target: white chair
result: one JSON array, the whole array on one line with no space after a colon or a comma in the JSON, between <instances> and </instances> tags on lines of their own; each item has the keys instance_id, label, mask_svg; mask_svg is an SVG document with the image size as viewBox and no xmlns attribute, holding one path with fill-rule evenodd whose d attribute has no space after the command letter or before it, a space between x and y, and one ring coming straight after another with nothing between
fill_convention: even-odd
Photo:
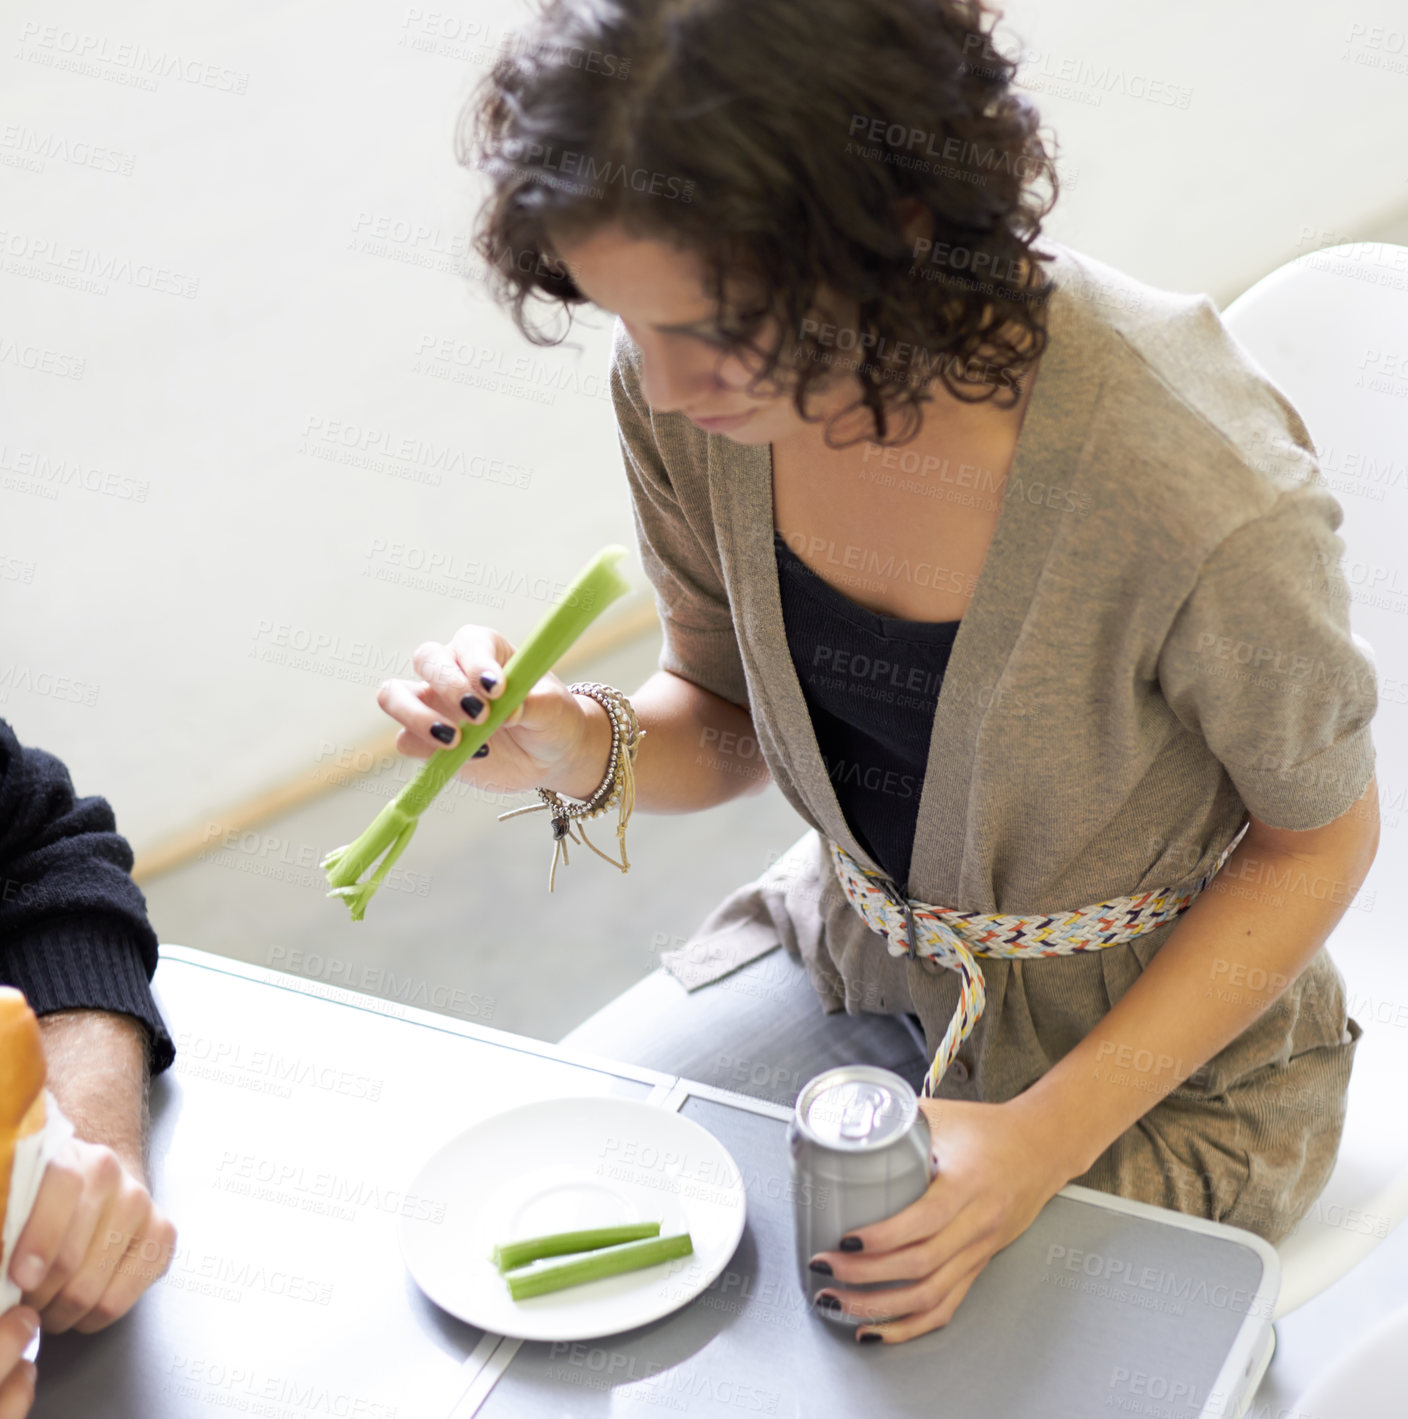
<instances>
[{"instance_id":1,"label":"white chair","mask_svg":"<svg viewBox=\"0 0 1408 1419\"><path fill-rule=\"evenodd\" d=\"M1374 729L1382 829L1379 851L1367 881L1327 943L1348 988L1349 1012L1364 1028L1351 1078L1346 1126L1336 1167L1323 1194L1295 1232L1278 1247L1285 1272L1276 1317L1297 1309L1343 1276L1408 1215L1408 942L1395 922L1408 907L1408 883L1401 869L1408 822L1399 824L1408 788L1408 576L1400 550L1408 541L1408 247L1363 242L1321 250L1288 263L1254 285L1222 313L1233 335L1300 413L1315 444L1325 482L1342 507L1343 568L1350 585L1352 631L1374 660L1381 694Z\"/></svg>"},{"instance_id":2,"label":"white chair","mask_svg":"<svg viewBox=\"0 0 1408 1419\"><path fill-rule=\"evenodd\" d=\"M1290 1412L1319 1419L1401 1419L1408 1406L1408 1305L1387 1315L1306 1391Z\"/></svg>"}]
</instances>

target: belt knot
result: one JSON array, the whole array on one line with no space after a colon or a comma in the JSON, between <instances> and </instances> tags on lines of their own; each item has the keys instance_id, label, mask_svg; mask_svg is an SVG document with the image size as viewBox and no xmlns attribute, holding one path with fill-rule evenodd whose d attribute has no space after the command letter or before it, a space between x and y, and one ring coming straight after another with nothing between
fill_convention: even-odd
<instances>
[{"instance_id":1,"label":"belt knot","mask_svg":"<svg viewBox=\"0 0 1408 1419\"><path fill-rule=\"evenodd\" d=\"M836 842L827 839L834 870L847 899L870 930L885 939L890 955L932 959L960 976L960 1000L924 1083L923 1094L929 1098L986 1007L985 983L977 956L1038 959L1090 952L1125 943L1166 923L1187 909L1217 873L1249 827L1245 823L1206 874L1181 894L1163 888L1111 899L1064 913L1000 914L965 912L904 897L889 879L865 867Z\"/></svg>"}]
</instances>

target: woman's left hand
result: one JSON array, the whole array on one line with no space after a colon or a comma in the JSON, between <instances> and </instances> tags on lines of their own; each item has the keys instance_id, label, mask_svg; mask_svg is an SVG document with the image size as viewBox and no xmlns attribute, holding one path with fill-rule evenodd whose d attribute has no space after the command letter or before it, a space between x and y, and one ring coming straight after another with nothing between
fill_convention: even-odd
<instances>
[{"instance_id":1,"label":"woman's left hand","mask_svg":"<svg viewBox=\"0 0 1408 1419\"><path fill-rule=\"evenodd\" d=\"M946 1324L989 1259L1017 1238L1033 1222L1047 1201L1070 1180L1048 1139L1017 1100L1002 1104L920 1099L930 1127L938 1171L922 1197L892 1217L847 1233L861 1243L857 1249L819 1252L810 1260L827 1264L837 1281L820 1294L837 1296L843 1313L868 1321L882 1316L898 1317L885 1323L861 1326L857 1340L871 1336L889 1342L904 1341ZM847 1291L846 1286L903 1279L913 1284L879 1293Z\"/></svg>"}]
</instances>

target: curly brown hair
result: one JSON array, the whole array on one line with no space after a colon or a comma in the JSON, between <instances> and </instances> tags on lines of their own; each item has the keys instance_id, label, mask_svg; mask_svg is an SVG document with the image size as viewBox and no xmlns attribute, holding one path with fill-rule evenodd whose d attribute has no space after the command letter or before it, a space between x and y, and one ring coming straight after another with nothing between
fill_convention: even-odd
<instances>
[{"instance_id":1,"label":"curly brown hair","mask_svg":"<svg viewBox=\"0 0 1408 1419\"><path fill-rule=\"evenodd\" d=\"M524 304L534 294L567 310L587 301L553 246L611 225L698 254L724 351L764 354L756 379L791 385L800 418L810 386L836 364L834 348L857 350L862 397L836 417L865 406L883 443L892 413L906 421L899 443L918 432L927 385L937 376L954 397L977 403L1006 389L1017 403L1021 372L1045 349L1047 281L1033 245L1058 192L1054 155L1046 150L1034 106L1011 87L1018 65L989 42L1002 13L977 0L538 0L542 6L465 102L456 131L457 159L488 174L492 186L471 241L493 295L532 344L560 344L527 324ZM822 285L855 311L854 326L842 328L819 318ZM907 236L900 212L927 223L928 237ZM778 322L770 350L753 343L768 318Z\"/></svg>"}]
</instances>

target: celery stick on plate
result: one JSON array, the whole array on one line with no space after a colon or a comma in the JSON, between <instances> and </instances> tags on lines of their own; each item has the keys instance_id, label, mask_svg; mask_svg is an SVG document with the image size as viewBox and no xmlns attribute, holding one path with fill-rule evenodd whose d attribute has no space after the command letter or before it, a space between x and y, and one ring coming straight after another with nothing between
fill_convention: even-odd
<instances>
[{"instance_id":1,"label":"celery stick on plate","mask_svg":"<svg viewBox=\"0 0 1408 1419\"><path fill-rule=\"evenodd\" d=\"M693 1249L689 1232L644 1240L605 1248L571 1261L506 1273L505 1278L514 1302L601 1278L647 1267L691 1254Z\"/></svg>"},{"instance_id":2,"label":"celery stick on plate","mask_svg":"<svg viewBox=\"0 0 1408 1419\"><path fill-rule=\"evenodd\" d=\"M552 1234L494 1246L491 1259L502 1273L544 1257L585 1251L658 1236L661 1224L656 1221Z\"/></svg>"}]
</instances>

